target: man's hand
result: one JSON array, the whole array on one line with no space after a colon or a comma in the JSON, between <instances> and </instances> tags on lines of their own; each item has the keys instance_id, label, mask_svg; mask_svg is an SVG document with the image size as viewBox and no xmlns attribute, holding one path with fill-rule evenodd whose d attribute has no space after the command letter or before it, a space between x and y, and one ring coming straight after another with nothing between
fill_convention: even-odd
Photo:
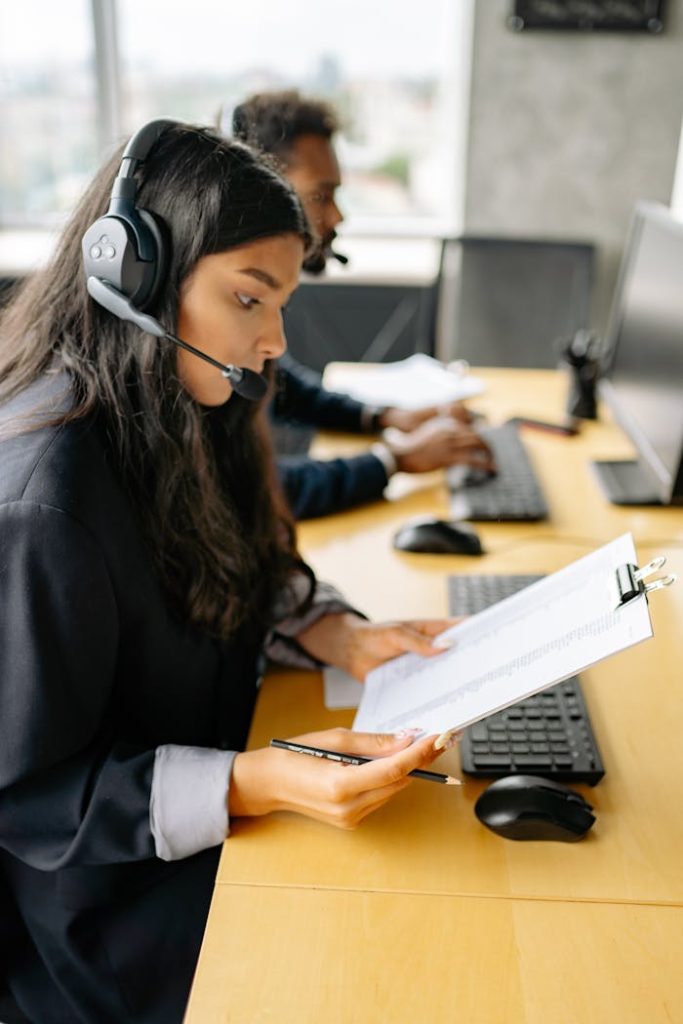
<instances>
[{"instance_id":1,"label":"man's hand","mask_svg":"<svg viewBox=\"0 0 683 1024\"><path fill-rule=\"evenodd\" d=\"M472 421L473 416L464 404L458 401L444 404L440 406L430 406L415 410L406 410L392 407L385 409L380 418L379 425L382 429L391 427L404 432L411 432L430 420L438 417L448 419L460 424L468 424Z\"/></svg>"},{"instance_id":2,"label":"man's hand","mask_svg":"<svg viewBox=\"0 0 683 1024\"><path fill-rule=\"evenodd\" d=\"M482 437L467 427L457 424L451 419L437 418L428 421L412 433L404 434L398 431L387 431L383 439L396 461L398 471L413 473L425 472L463 463L494 473L496 468L491 450Z\"/></svg>"}]
</instances>

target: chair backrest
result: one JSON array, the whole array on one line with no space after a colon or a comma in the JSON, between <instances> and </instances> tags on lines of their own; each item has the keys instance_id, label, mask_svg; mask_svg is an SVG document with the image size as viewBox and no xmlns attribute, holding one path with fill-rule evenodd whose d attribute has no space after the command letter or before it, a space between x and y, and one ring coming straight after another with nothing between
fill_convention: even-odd
<instances>
[{"instance_id":1,"label":"chair backrest","mask_svg":"<svg viewBox=\"0 0 683 1024\"><path fill-rule=\"evenodd\" d=\"M551 368L559 363L558 339L571 337L578 329L590 327L594 248L591 243L465 236L443 240L439 280L435 354L445 360L464 358L474 365Z\"/></svg>"}]
</instances>

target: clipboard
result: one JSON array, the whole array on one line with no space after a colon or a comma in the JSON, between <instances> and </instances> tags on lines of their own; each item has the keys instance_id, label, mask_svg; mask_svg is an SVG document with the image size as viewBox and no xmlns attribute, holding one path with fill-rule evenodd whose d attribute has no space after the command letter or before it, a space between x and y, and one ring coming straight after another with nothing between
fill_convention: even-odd
<instances>
[{"instance_id":1,"label":"clipboard","mask_svg":"<svg viewBox=\"0 0 683 1024\"><path fill-rule=\"evenodd\" d=\"M393 732L405 727L445 736L512 705L586 669L600 661L653 636L648 605L648 594L673 584L676 575L655 576L665 561L660 557L640 570L631 533L624 535L442 633L452 646L432 659L406 654L377 668L368 675L354 724L356 731Z\"/></svg>"}]
</instances>

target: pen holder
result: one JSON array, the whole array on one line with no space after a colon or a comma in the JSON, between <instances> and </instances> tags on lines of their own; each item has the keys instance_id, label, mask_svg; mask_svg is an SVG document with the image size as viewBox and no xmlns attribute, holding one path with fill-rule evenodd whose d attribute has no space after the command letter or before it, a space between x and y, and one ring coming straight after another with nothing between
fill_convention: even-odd
<instances>
[{"instance_id":1,"label":"pen holder","mask_svg":"<svg viewBox=\"0 0 683 1024\"><path fill-rule=\"evenodd\" d=\"M562 357L569 367L570 383L567 401L567 413L570 418L597 419L597 405L596 388L600 366L598 356L599 343L596 333L580 329L562 348Z\"/></svg>"}]
</instances>

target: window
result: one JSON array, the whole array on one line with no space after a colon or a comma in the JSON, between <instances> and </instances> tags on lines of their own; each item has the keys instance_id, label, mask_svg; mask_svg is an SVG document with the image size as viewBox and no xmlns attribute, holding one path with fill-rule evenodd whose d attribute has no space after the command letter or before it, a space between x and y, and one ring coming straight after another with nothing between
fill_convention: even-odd
<instances>
[{"instance_id":1,"label":"window","mask_svg":"<svg viewBox=\"0 0 683 1024\"><path fill-rule=\"evenodd\" d=\"M294 87L332 100L346 124L338 148L345 179L340 201L352 229L405 226L410 221L437 221L446 229L454 219L456 167L454 138L458 116L458 43L455 30L462 18L452 0L421 0L417 14L415 0L316 0L252 0L246 5L217 5L214 0L193 0L192 5L164 0L119 0L124 120L128 131L148 118L168 114L212 124L221 110L223 130L229 130L232 107L252 91ZM159 25L163 25L163 45L159 45Z\"/></svg>"},{"instance_id":2,"label":"window","mask_svg":"<svg viewBox=\"0 0 683 1024\"><path fill-rule=\"evenodd\" d=\"M0 165L0 222L4 224L49 223L69 208L105 154L98 151L98 134L122 139L151 117L166 116L213 124L221 111L225 127L234 104L253 91L294 87L332 100L346 126L338 142L345 183L340 199L351 230L453 230L458 200L458 129L466 109L464 56L469 44L462 41L464 0L421 0L417 14L414 0L316 0L251 0L247 5L217 4L212 0L65 0L52 5L36 0L27 0L21 5L0 5L0 84L5 112L0 130L3 156ZM114 17L116 32L99 33L99 65L107 63L107 84L97 100L93 13L104 9ZM109 101L108 114L97 105Z\"/></svg>"},{"instance_id":3,"label":"window","mask_svg":"<svg viewBox=\"0 0 683 1024\"><path fill-rule=\"evenodd\" d=\"M0 122L0 223L4 226L51 225L69 211L91 176L98 161L96 95L90 5L86 0L62 0L56 5L40 0L22 0L22 4L6 3L0 4L0 103L2 111Z\"/></svg>"}]
</instances>

